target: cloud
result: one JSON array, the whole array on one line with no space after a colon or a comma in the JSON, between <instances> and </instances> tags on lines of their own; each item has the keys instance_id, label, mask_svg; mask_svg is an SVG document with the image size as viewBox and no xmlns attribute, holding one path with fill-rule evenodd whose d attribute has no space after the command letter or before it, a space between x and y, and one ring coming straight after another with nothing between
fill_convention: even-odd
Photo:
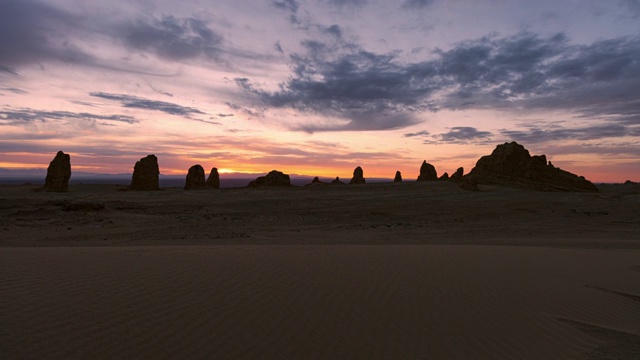
<instances>
[{"instance_id":1,"label":"cloud","mask_svg":"<svg viewBox=\"0 0 640 360\"><path fill-rule=\"evenodd\" d=\"M223 37L208 26L204 21L194 18L179 18L172 16L165 16L159 18L152 17L138 20L121 26L113 34L129 48L136 51L144 51L154 53L160 57L175 61L181 61L200 58L219 60L222 52L221 46L223 42Z\"/></svg>"},{"instance_id":2,"label":"cloud","mask_svg":"<svg viewBox=\"0 0 640 360\"><path fill-rule=\"evenodd\" d=\"M122 106L126 108L135 108L149 110L160 111L169 114L178 116L189 117L192 115L204 115L207 114L195 108L182 106L177 104L161 101L151 100L135 96L120 94L115 94L99 92L92 92L88 95L95 97L121 102Z\"/></svg>"},{"instance_id":3,"label":"cloud","mask_svg":"<svg viewBox=\"0 0 640 360\"><path fill-rule=\"evenodd\" d=\"M404 137L425 137L430 135L430 132L429 132L425 130L421 131L412 133L407 133L402 136Z\"/></svg>"},{"instance_id":4,"label":"cloud","mask_svg":"<svg viewBox=\"0 0 640 360\"><path fill-rule=\"evenodd\" d=\"M403 8L408 9L419 9L424 8L432 4L436 0L405 0L402 6Z\"/></svg>"},{"instance_id":5,"label":"cloud","mask_svg":"<svg viewBox=\"0 0 640 360\"><path fill-rule=\"evenodd\" d=\"M71 14L39 1L27 0L5 0L0 2L0 55L0 64L5 64L0 68L13 73L8 66L17 66L28 63L32 63L52 59L67 62L91 62L91 56L78 49L66 34L76 31L80 27L81 19Z\"/></svg>"},{"instance_id":6,"label":"cloud","mask_svg":"<svg viewBox=\"0 0 640 360\"><path fill-rule=\"evenodd\" d=\"M640 0L619 0L619 4L624 7L633 18L639 18L640 16Z\"/></svg>"},{"instance_id":7,"label":"cloud","mask_svg":"<svg viewBox=\"0 0 640 360\"><path fill-rule=\"evenodd\" d=\"M18 75L18 74L13 68L0 64L0 73L8 73L14 75Z\"/></svg>"},{"instance_id":8,"label":"cloud","mask_svg":"<svg viewBox=\"0 0 640 360\"><path fill-rule=\"evenodd\" d=\"M0 110L0 123L7 125L16 125L25 123L38 122L54 121L74 119L80 120L121 122L131 124L138 123L139 121L133 117L124 115L103 115L81 112L59 111L49 111L37 110L26 108L20 108L12 110Z\"/></svg>"},{"instance_id":9,"label":"cloud","mask_svg":"<svg viewBox=\"0 0 640 360\"><path fill-rule=\"evenodd\" d=\"M640 60L640 37L622 37L599 41L584 45L572 45L563 33L544 37L528 31L505 37L488 36L455 44L451 49L431 51L432 58L416 63L404 63L399 52L380 54L367 51L360 46L343 40L326 42L316 39L309 39L301 42L304 52L291 54L291 78L279 84L279 90L269 91L257 87L247 78L236 79L238 86L247 93L253 94L258 104L267 108L288 108L335 120L323 124L307 123L292 128L305 131L378 130L402 128L423 121L425 112L443 110L473 109L534 110L561 110L586 118L636 124L640 122Z\"/></svg>"},{"instance_id":10,"label":"cloud","mask_svg":"<svg viewBox=\"0 0 640 360\"><path fill-rule=\"evenodd\" d=\"M324 0L328 3L335 6L342 7L348 6L355 7L360 7L365 5L369 2L366 0Z\"/></svg>"},{"instance_id":11,"label":"cloud","mask_svg":"<svg viewBox=\"0 0 640 360\"><path fill-rule=\"evenodd\" d=\"M465 143L469 141L478 140L488 140L493 133L485 131L480 131L473 127L452 127L448 132L438 135L439 139L443 142L450 143L459 143L457 142Z\"/></svg>"},{"instance_id":12,"label":"cloud","mask_svg":"<svg viewBox=\"0 0 640 360\"><path fill-rule=\"evenodd\" d=\"M537 143L550 141L575 140L596 140L608 138L614 138L640 136L640 128L614 124L605 124L593 126L576 128L566 128L557 126L550 128L545 128L534 126L530 127L525 130L512 130L504 129L500 131L502 135L512 140L530 143Z\"/></svg>"},{"instance_id":13,"label":"cloud","mask_svg":"<svg viewBox=\"0 0 640 360\"><path fill-rule=\"evenodd\" d=\"M274 0L270 3L277 8L289 13L289 21L293 24L298 25L302 24L298 17L299 3L295 0Z\"/></svg>"},{"instance_id":14,"label":"cloud","mask_svg":"<svg viewBox=\"0 0 640 360\"><path fill-rule=\"evenodd\" d=\"M284 51L279 41L278 40L275 44L274 42L274 51L275 49L278 53L283 54L284 54Z\"/></svg>"},{"instance_id":15,"label":"cloud","mask_svg":"<svg viewBox=\"0 0 640 360\"><path fill-rule=\"evenodd\" d=\"M28 92L24 90L18 88L8 87L0 87L0 91L6 91L11 92L17 94L28 94Z\"/></svg>"}]
</instances>

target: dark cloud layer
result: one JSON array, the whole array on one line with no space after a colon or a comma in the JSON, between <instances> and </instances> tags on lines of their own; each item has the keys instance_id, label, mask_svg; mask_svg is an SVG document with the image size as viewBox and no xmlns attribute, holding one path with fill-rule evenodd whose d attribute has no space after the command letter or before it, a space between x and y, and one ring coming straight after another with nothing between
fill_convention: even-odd
<instances>
[{"instance_id":1,"label":"dark cloud layer","mask_svg":"<svg viewBox=\"0 0 640 360\"><path fill-rule=\"evenodd\" d=\"M30 0L2 0L0 4L0 51L0 62L5 70L9 66L16 66L50 59L68 62L89 62L91 57L87 54L77 49L68 39L67 34L72 32L79 27L81 19L66 12L44 3Z\"/></svg>"},{"instance_id":2,"label":"dark cloud layer","mask_svg":"<svg viewBox=\"0 0 640 360\"><path fill-rule=\"evenodd\" d=\"M408 9L419 9L424 8L432 4L435 0L405 0L402 6L403 8Z\"/></svg>"},{"instance_id":3,"label":"dark cloud layer","mask_svg":"<svg viewBox=\"0 0 640 360\"><path fill-rule=\"evenodd\" d=\"M151 100L135 96L120 94L115 94L99 92L93 92L89 94L91 96L120 102L124 108L135 108L149 110L160 111L169 114L178 116L189 117L192 115L204 115L205 113L195 108L182 106L177 104L161 101Z\"/></svg>"},{"instance_id":4,"label":"dark cloud layer","mask_svg":"<svg viewBox=\"0 0 640 360\"><path fill-rule=\"evenodd\" d=\"M533 33L524 32L504 38L485 37L460 43L448 50L435 50L431 59L416 63L405 63L400 60L401 53L376 54L365 50L356 44L341 42L337 44L313 40L303 41L305 52L291 55L292 78L281 84L279 91L268 91L257 88L246 77L236 82L244 90L255 95L262 105L276 108L285 107L304 112L345 119L349 122L327 126L303 125L296 129L308 131L355 130L380 130L406 127L422 120L418 115L428 111L474 109L563 110L585 117L637 123L640 116L640 37L623 37L599 41L585 45L571 45L564 34L543 37Z\"/></svg>"},{"instance_id":5,"label":"dark cloud layer","mask_svg":"<svg viewBox=\"0 0 640 360\"><path fill-rule=\"evenodd\" d=\"M178 61L197 58L219 59L223 37L208 27L206 23L195 18L178 18L171 16L165 16L161 18L140 19L122 27L114 34L131 49L138 51L152 52L166 59Z\"/></svg>"},{"instance_id":6,"label":"dark cloud layer","mask_svg":"<svg viewBox=\"0 0 640 360\"><path fill-rule=\"evenodd\" d=\"M605 138L613 138L635 136L640 136L640 128L614 124L606 124L587 127L573 128L556 127L550 128L533 127L523 130L511 130L505 129L501 131L502 135L509 139L530 143L536 143L548 141L550 142L562 140L593 140Z\"/></svg>"},{"instance_id":7,"label":"dark cloud layer","mask_svg":"<svg viewBox=\"0 0 640 360\"><path fill-rule=\"evenodd\" d=\"M0 124L9 125L17 125L26 123L37 122L57 121L64 120L79 120L121 122L131 124L138 123L139 121L133 117L122 115L103 115L81 112L59 111L45 111L26 108L18 108L20 109L4 110L0 110Z\"/></svg>"},{"instance_id":8,"label":"dark cloud layer","mask_svg":"<svg viewBox=\"0 0 640 360\"><path fill-rule=\"evenodd\" d=\"M150 17L141 17L131 21L111 19L97 19L88 15L80 16L42 1L32 0L2 0L0 4L0 66L0 72L15 73L15 68L33 63L39 63L53 60L62 62L114 70L153 74L152 72L119 68L101 55L90 53L80 46L83 42L107 36L115 43L131 51L154 55L171 61L206 60L221 62L223 37L203 21L193 17L185 18L166 16L160 18Z\"/></svg>"}]
</instances>

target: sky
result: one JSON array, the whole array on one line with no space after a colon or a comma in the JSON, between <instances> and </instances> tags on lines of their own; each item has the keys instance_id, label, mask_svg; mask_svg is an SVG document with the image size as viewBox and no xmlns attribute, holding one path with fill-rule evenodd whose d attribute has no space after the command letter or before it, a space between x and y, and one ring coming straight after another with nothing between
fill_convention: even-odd
<instances>
[{"instance_id":1,"label":"sky","mask_svg":"<svg viewBox=\"0 0 640 360\"><path fill-rule=\"evenodd\" d=\"M423 159L436 166L439 175L463 166L468 173L480 156L490 154L497 144L516 140L533 154L545 154L554 165L597 182L640 180L640 0L537 0L407 0L389 1L367 0L180 0L101 1L83 0L0 0L0 168L15 170L44 169L59 149L71 155L73 171L115 174L131 172L136 159L155 153L163 175L185 174L190 166L217 167L221 172L264 173L274 169L292 174L349 178L357 165L362 166L365 177L392 177L398 169L406 180L417 177Z\"/></svg>"}]
</instances>

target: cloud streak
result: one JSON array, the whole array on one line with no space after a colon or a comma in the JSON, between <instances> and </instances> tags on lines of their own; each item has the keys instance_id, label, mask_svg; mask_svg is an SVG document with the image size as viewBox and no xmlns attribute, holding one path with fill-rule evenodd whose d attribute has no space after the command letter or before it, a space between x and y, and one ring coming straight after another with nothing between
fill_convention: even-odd
<instances>
[{"instance_id":1,"label":"cloud streak","mask_svg":"<svg viewBox=\"0 0 640 360\"><path fill-rule=\"evenodd\" d=\"M130 95L120 94L115 94L100 92L92 92L88 95L95 97L120 102L124 108L134 108L148 110L158 111L177 116L190 117L193 115L205 115L207 114L195 108L182 106L177 104L161 101L152 100Z\"/></svg>"},{"instance_id":2,"label":"cloud streak","mask_svg":"<svg viewBox=\"0 0 640 360\"><path fill-rule=\"evenodd\" d=\"M6 110L0 110L0 123L6 125L18 125L26 123L68 120L85 120L94 121L98 120L102 121L117 122L132 124L139 123L139 121L133 117L124 115L102 115L83 112L59 111L49 111L37 110L26 108L18 108L20 109Z\"/></svg>"}]
</instances>

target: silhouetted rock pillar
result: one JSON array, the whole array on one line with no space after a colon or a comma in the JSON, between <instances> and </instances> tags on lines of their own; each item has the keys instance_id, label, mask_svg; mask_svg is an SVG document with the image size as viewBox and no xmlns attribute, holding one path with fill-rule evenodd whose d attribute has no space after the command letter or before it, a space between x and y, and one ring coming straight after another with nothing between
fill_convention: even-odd
<instances>
[{"instance_id":1,"label":"silhouetted rock pillar","mask_svg":"<svg viewBox=\"0 0 640 360\"><path fill-rule=\"evenodd\" d=\"M210 188L219 189L220 187L220 181L219 174L217 168L213 167L215 168L212 168L210 173L206 181L206 186Z\"/></svg>"},{"instance_id":2,"label":"silhouetted rock pillar","mask_svg":"<svg viewBox=\"0 0 640 360\"><path fill-rule=\"evenodd\" d=\"M418 178L417 177L417 181L433 181L438 180L437 174L436 170L434 166L426 162L426 159L421 166L420 170L420 174Z\"/></svg>"},{"instance_id":3,"label":"silhouetted rock pillar","mask_svg":"<svg viewBox=\"0 0 640 360\"><path fill-rule=\"evenodd\" d=\"M353 173L353 177L350 181L349 184L363 184L366 182L364 177L363 176L363 171L361 167L359 166L355 168Z\"/></svg>"},{"instance_id":4,"label":"silhouetted rock pillar","mask_svg":"<svg viewBox=\"0 0 640 360\"><path fill-rule=\"evenodd\" d=\"M446 181L450 179L450 178L447 172L443 173L438 179L440 181Z\"/></svg>"},{"instance_id":5,"label":"silhouetted rock pillar","mask_svg":"<svg viewBox=\"0 0 640 360\"><path fill-rule=\"evenodd\" d=\"M395 177L394 178L394 182L402 182L402 178L401 173L400 171L396 171Z\"/></svg>"},{"instance_id":6,"label":"silhouetted rock pillar","mask_svg":"<svg viewBox=\"0 0 640 360\"><path fill-rule=\"evenodd\" d=\"M344 185L345 183L340 180L339 177L336 177L335 179L331 181L331 184Z\"/></svg>"},{"instance_id":7,"label":"silhouetted rock pillar","mask_svg":"<svg viewBox=\"0 0 640 360\"><path fill-rule=\"evenodd\" d=\"M135 165L131 183L129 189L139 191L148 191L159 190L159 169L157 157L154 155L149 155L139 160Z\"/></svg>"},{"instance_id":8,"label":"silhouetted rock pillar","mask_svg":"<svg viewBox=\"0 0 640 360\"><path fill-rule=\"evenodd\" d=\"M205 173L203 167L198 164L189 168L185 183L184 190L192 190L203 189L206 187L205 178Z\"/></svg>"},{"instance_id":9,"label":"silhouetted rock pillar","mask_svg":"<svg viewBox=\"0 0 640 360\"><path fill-rule=\"evenodd\" d=\"M44 186L44 190L50 192L64 192L68 191L68 183L71 176L71 171L70 156L59 150L56 155L47 168L47 173Z\"/></svg>"}]
</instances>

